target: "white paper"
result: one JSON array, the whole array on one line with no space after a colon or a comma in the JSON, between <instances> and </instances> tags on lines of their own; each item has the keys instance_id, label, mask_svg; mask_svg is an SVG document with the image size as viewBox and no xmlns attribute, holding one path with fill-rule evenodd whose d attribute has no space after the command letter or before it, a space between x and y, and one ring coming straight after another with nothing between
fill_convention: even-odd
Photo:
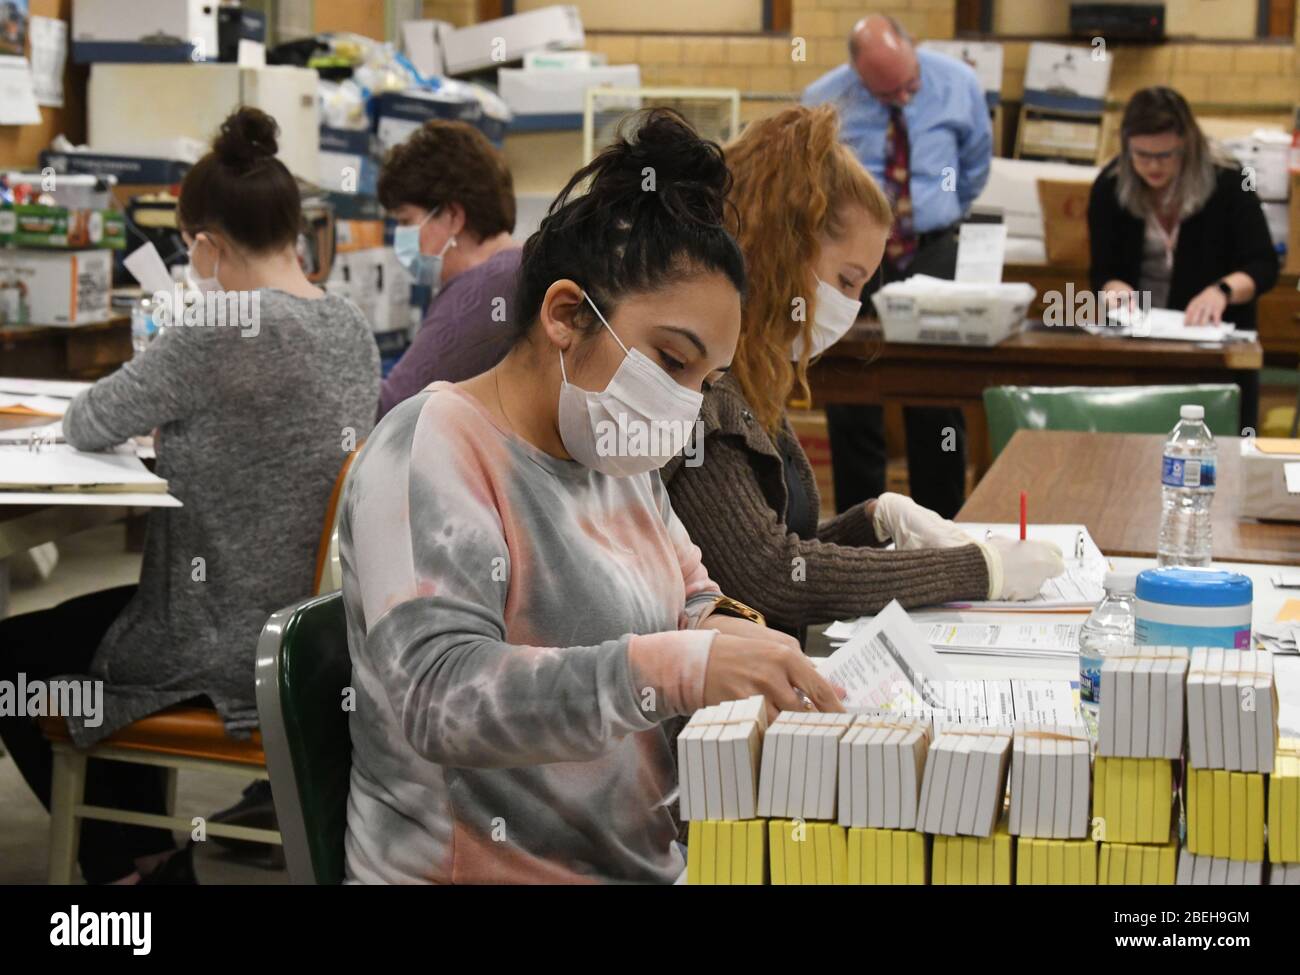
<instances>
[{"instance_id":1,"label":"white paper","mask_svg":"<svg viewBox=\"0 0 1300 975\"><path fill-rule=\"evenodd\" d=\"M0 430L0 444L11 443L31 443L34 439L50 443L62 441L62 419L57 419L48 423L17 427L7 427Z\"/></svg>"},{"instance_id":2,"label":"white paper","mask_svg":"<svg viewBox=\"0 0 1300 975\"><path fill-rule=\"evenodd\" d=\"M929 625L926 635L927 642L939 652L952 650L984 653L1017 652L1016 655L1059 656L1072 656L1078 653L1079 624L1030 622L1026 623L968 623L936 622Z\"/></svg>"},{"instance_id":3,"label":"white paper","mask_svg":"<svg viewBox=\"0 0 1300 975\"><path fill-rule=\"evenodd\" d=\"M63 86L62 82L67 52L67 23L61 19L36 16L30 18L31 68L35 96L38 104L51 107L62 107L64 103Z\"/></svg>"},{"instance_id":4,"label":"white paper","mask_svg":"<svg viewBox=\"0 0 1300 975\"><path fill-rule=\"evenodd\" d=\"M1103 579L1109 565L1088 532L1086 526L1075 524L1032 524L1027 525L1026 538L1055 542L1061 549L1065 565L1065 573L1045 582L1038 596L1026 601L998 600L946 604L953 608L976 610L1011 609L1022 611L1034 611L1093 608L1104 596ZM975 540L983 541L986 532L1011 538L1019 538L1019 524L1000 524L957 522L958 526Z\"/></svg>"},{"instance_id":5,"label":"white paper","mask_svg":"<svg viewBox=\"0 0 1300 975\"><path fill-rule=\"evenodd\" d=\"M961 282L1001 284L1007 236L1007 226L1003 223L964 223L960 225L955 280Z\"/></svg>"},{"instance_id":6,"label":"white paper","mask_svg":"<svg viewBox=\"0 0 1300 975\"><path fill-rule=\"evenodd\" d=\"M66 505L134 507L182 507L182 501L164 492L121 492L33 491L29 492L9 491L0 491L0 506L11 505L36 506Z\"/></svg>"},{"instance_id":7,"label":"white paper","mask_svg":"<svg viewBox=\"0 0 1300 975\"><path fill-rule=\"evenodd\" d=\"M246 38L239 38L237 52L237 65L242 68L261 68L266 67L265 45L261 42Z\"/></svg>"},{"instance_id":8,"label":"white paper","mask_svg":"<svg viewBox=\"0 0 1300 975\"><path fill-rule=\"evenodd\" d=\"M92 385L92 382L80 381L50 380L0 376L0 393L9 394L40 395L71 399Z\"/></svg>"},{"instance_id":9,"label":"white paper","mask_svg":"<svg viewBox=\"0 0 1300 975\"><path fill-rule=\"evenodd\" d=\"M1284 476L1288 493L1295 494L1300 494L1300 462L1283 463Z\"/></svg>"},{"instance_id":10,"label":"white paper","mask_svg":"<svg viewBox=\"0 0 1300 975\"><path fill-rule=\"evenodd\" d=\"M16 447L6 447L1 455L3 468L0 479L6 490L30 490L89 487L134 487L139 491L166 490L166 481L146 469L134 452L81 452L65 444L57 444L36 452Z\"/></svg>"},{"instance_id":11,"label":"white paper","mask_svg":"<svg viewBox=\"0 0 1300 975\"><path fill-rule=\"evenodd\" d=\"M1101 326L1100 331L1125 335L1126 337L1189 342L1223 342L1231 338L1244 338L1248 333L1237 333L1232 323L1211 324L1194 326L1186 324L1184 312L1178 310L1161 308L1137 309L1122 305L1108 312L1108 317L1119 326Z\"/></svg>"},{"instance_id":12,"label":"white paper","mask_svg":"<svg viewBox=\"0 0 1300 975\"><path fill-rule=\"evenodd\" d=\"M172 278L154 244L149 242L136 249L124 258L123 264L139 283L147 294L161 291L170 293L173 286Z\"/></svg>"},{"instance_id":13,"label":"white paper","mask_svg":"<svg viewBox=\"0 0 1300 975\"><path fill-rule=\"evenodd\" d=\"M0 57L0 125L25 125L39 123L41 118L34 91L31 70L26 57Z\"/></svg>"}]
</instances>

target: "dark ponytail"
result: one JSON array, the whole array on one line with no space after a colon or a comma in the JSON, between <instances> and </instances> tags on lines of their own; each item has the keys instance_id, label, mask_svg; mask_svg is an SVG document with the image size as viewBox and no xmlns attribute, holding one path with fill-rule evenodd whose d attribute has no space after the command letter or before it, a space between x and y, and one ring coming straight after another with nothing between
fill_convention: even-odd
<instances>
[{"instance_id":1,"label":"dark ponytail","mask_svg":"<svg viewBox=\"0 0 1300 975\"><path fill-rule=\"evenodd\" d=\"M276 158L278 127L273 117L255 108L241 107L224 120L209 152L194 165L181 184L178 212L181 228L192 236L205 229L224 233L238 246L252 253L265 253L295 243L301 228L301 206L298 185L284 164Z\"/></svg>"},{"instance_id":2,"label":"dark ponytail","mask_svg":"<svg viewBox=\"0 0 1300 975\"><path fill-rule=\"evenodd\" d=\"M571 178L523 249L516 301L516 320L523 336L537 319L546 291L557 280L569 278L584 287L608 319L625 294L653 290L672 280L704 272L721 272L743 294L745 284L743 255L724 226L724 213L731 179L718 144L700 138L682 117L669 109L651 109L628 120L635 131L616 140ZM593 315L586 315L591 328L600 325Z\"/></svg>"}]
</instances>

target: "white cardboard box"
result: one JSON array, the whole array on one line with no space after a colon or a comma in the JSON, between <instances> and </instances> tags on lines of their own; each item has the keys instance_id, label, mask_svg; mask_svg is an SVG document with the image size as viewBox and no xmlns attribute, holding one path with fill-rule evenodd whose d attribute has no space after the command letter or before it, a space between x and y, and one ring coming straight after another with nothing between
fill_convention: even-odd
<instances>
[{"instance_id":1,"label":"white cardboard box","mask_svg":"<svg viewBox=\"0 0 1300 975\"><path fill-rule=\"evenodd\" d=\"M1241 443L1241 483L1239 512L1242 517L1294 521L1300 521L1300 495L1287 491L1286 464L1300 465L1300 443L1294 453L1276 453L1260 451L1251 438L1242 438Z\"/></svg>"},{"instance_id":2,"label":"white cardboard box","mask_svg":"<svg viewBox=\"0 0 1300 975\"><path fill-rule=\"evenodd\" d=\"M1108 54L1101 49L1103 56L1097 57L1098 48L1038 42L1030 43L1024 79L1024 88L1028 91L1040 91L1052 94L1102 101L1106 98L1112 62Z\"/></svg>"},{"instance_id":3,"label":"white cardboard box","mask_svg":"<svg viewBox=\"0 0 1300 975\"><path fill-rule=\"evenodd\" d=\"M935 51L965 63L973 69L984 92L1000 93L1002 85L1003 61L1003 49L1000 43L990 42L943 41L925 40L919 47Z\"/></svg>"},{"instance_id":4,"label":"white cardboard box","mask_svg":"<svg viewBox=\"0 0 1300 975\"><path fill-rule=\"evenodd\" d=\"M641 83L640 65L618 65L585 69L548 68L535 70L503 68L498 71L498 91L513 113L520 116L534 115L583 114L587 89L595 87L639 87Z\"/></svg>"},{"instance_id":5,"label":"white cardboard box","mask_svg":"<svg viewBox=\"0 0 1300 975\"><path fill-rule=\"evenodd\" d=\"M1261 129L1247 137L1223 140L1221 146L1243 166L1243 183L1249 176L1253 181L1255 191L1261 201L1277 203L1288 201L1290 186L1289 166L1290 154L1290 135L1279 130Z\"/></svg>"},{"instance_id":6,"label":"white cardboard box","mask_svg":"<svg viewBox=\"0 0 1300 975\"><path fill-rule=\"evenodd\" d=\"M444 37L442 48L446 72L454 75L491 67L497 67L521 60L529 51L546 50L581 49L586 44L581 17L577 8L571 5L555 5L484 22L455 30Z\"/></svg>"},{"instance_id":7,"label":"white cardboard box","mask_svg":"<svg viewBox=\"0 0 1300 975\"><path fill-rule=\"evenodd\" d=\"M33 324L57 326L72 326L107 320L110 316L110 295L113 251L107 250L66 251L62 250L0 249L0 287L5 297L0 309L6 324Z\"/></svg>"},{"instance_id":8,"label":"white cardboard box","mask_svg":"<svg viewBox=\"0 0 1300 975\"><path fill-rule=\"evenodd\" d=\"M218 26L217 3L212 0L74 0L72 15L71 38L72 45L99 44L147 44L146 38L167 37L195 44L197 59L216 59L218 51Z\"/></svg>"}]
</instances>

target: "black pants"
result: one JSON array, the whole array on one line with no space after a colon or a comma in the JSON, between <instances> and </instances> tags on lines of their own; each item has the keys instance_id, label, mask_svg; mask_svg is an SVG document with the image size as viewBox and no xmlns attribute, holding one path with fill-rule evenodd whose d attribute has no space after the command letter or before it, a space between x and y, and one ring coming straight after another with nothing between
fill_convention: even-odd
<instances>
[{"instance_id":1,"label":"black pants","mask_svg":"<svg viewBox=\"0 0 1300 975\"><path fill-rule=\"evenodd\" d=\"M17 682L17 674L25 674L27 680L49 680L64 674L86 673L103 634L133 596L134 585L107 590L72 599L50 609L0 620L0 681ZM87 820L81 823L79 861L84 879L91 884L104 883L125 877L135 870L135 858L175 848L171 832L157 828ZM166 812L166 772L162 768L102 760L87 761L84 801L89 804L159 814ZM49 810L54 753L32 717L0 717L0 736L34 794Z\"/></svg>"},{"instance_id":2,"label":"black pants","mask_svg":"<svg viewBox=\"0 0 1300 975\"><path fill-rule=\"evenodd\" d=\"M927 407L904 407L910 497L919 504L951 519L960 508L965 497L966 435L964 416L959 408ZM883 493L886 486L886 451L882 407L840 404L826 406L836 507L839 512ZM922 236L919 247L905 274L894 273L882 264L881 273L864 289L863 302L883 284L915 273L951 279L955 275L957 244L955 229Z\"/></svg>"}]
</instances>

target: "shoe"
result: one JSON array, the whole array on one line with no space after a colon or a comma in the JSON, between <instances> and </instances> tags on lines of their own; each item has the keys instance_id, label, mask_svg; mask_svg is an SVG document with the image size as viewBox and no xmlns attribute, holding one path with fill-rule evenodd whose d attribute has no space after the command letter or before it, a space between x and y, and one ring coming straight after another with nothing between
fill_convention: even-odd
<instances>
[{"instance_id":1,"label":"shoe","mask_svg":"<svg viewBox=\"0 0 1300 975\"><path fill-rule=\"evenodd\" d=\"M245 788L239 802L208 817L209 822L235 826L265 829L279 829L269 781L258 779ZM264 861L267 866L273 869L282 869L284 864L282 847L273 844L214 835L209 838L223 849L241 860Z\"/></svg>"},{"instance_id":2,"label":"shoe","mask_svg":"<svg viewBox=\"0 0 1300 975\"><path fill-rule=\"evenodd\" d=\"M192 841L175 853L148 874L141 876L140 885L200 885L193 867L193 855L194 843Z\"/></svg>"}]
</instances>

